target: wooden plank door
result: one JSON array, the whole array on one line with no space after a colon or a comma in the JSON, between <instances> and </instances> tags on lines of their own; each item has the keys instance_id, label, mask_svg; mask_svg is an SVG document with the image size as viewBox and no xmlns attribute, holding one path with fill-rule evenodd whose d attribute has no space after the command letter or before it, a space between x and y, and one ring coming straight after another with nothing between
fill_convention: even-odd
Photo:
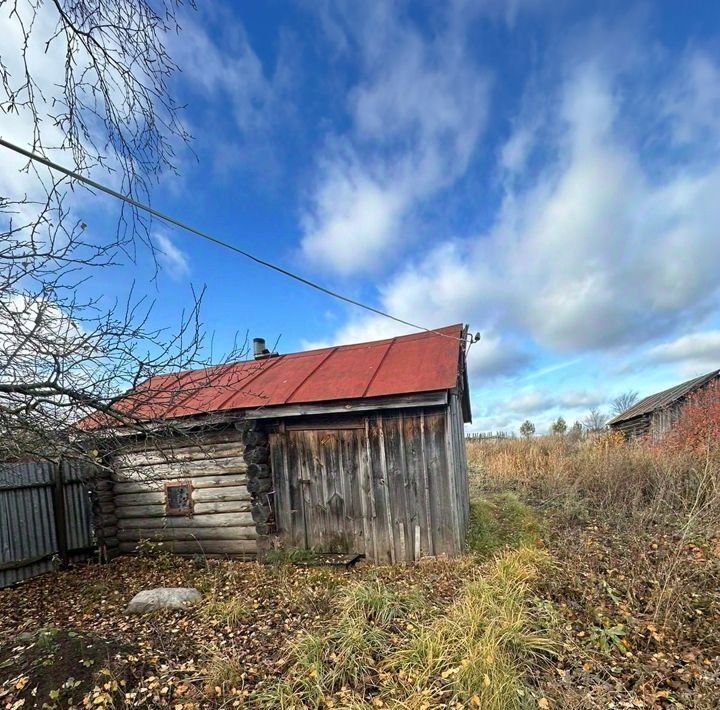
<instances>
[{"instance_id":1,"label":"wooden plank door","mask_svg":"<svg viewBox=\"0 0 720 710\"><path fill-rule=\"evenodd\" d=\"M357 429L288 430L288 451L295 453L290 467L291 489L297 490L301 498L294 507L302 512L306 547L326 552L349 553L364 553L363 523L360 511L360 490L358 476L360 448L363 430Z\"/></svg>"}]
</instances>

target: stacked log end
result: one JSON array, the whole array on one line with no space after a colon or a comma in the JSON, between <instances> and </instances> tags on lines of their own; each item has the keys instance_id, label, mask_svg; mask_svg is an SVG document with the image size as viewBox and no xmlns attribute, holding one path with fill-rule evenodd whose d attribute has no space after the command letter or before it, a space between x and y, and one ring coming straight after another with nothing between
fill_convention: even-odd
<instances>
[{"instance_id":1,"label":"stacked log end","mask_svg":"<svg viewBox=\"0 0 720 710\"><path fill-rule=\"evenodd\" d=\"M95 541L101 560L106 561L116 556L119 552L118 545L117 523L111 477L108 469L98 468L93 476L88 478L88 488L90 496Z\"/></svg>"},{"instance_id":2,"label":"stacked log end","mask_svg":"<svg viewBox=\"0 0 720 710\"><path fill-rule=\"evenodd\" d=\"M270 457L268 435L253 422L246 424L242 431L242 438L244 445L244 458L247 465L247 489L251 496L251 514L256 527L258 556L262 557L272 546L272 541L276 528L273 506L273 482L269 463Z\"/></svg>"}]
</instances>

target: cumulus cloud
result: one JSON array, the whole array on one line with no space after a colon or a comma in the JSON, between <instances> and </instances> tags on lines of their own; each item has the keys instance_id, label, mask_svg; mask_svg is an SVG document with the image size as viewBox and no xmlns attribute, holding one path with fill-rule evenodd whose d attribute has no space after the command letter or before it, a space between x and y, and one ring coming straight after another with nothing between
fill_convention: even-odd
<instances>
[{"instance_id":1,"label":"cumulus cloud","mask_svg":"<svg viewBox=\"0 0 720 710\"><path fill-rule=\"evenodd\" d=\"M464 31L448 21L435 39L428 39L392 5L378 3L333 19L334 34L342 29L347 39L337 46L355 49L361 66L360 77L349 93L347 108L351 123L347 131L331 136L317 166L316 182L302 217L303 238L301 246L304 257L320 267L346 275L374 269L406 246L413 232L407 226L423 200L431 198L464 175L485 123L489 81L485 73L475 66L465 47Z\"/></svg>"},{"instance_id":2,"label":"cumulus cloud","mask_svg":"<svg viewBox=\"0 0 720 710\"><path fill-rule=\"evenodd\" d=\"M720 217L720 156L703 141L684 146L683 152L645 155L648 136L639 139L630 128L637 120L636 107L628 104L623 72L596 60L580 61L560 85L558 98L559 112L542 116L544 135L553 136L541 167L507 191L491 228L474 238L444 241L396 273L379 289L382 306L410 320L440 324L464 319L475 327L518 333L551 352L610 351L643 344L700 322L717 308L720 293L717 266L720 261L720 239L716 236ZM684 120L701 128L705 114L690 107ZM683 64L667 81L672 84L689 69ZM519 156L500 159L515 166L524 164ZM667 122L653 127L659 135L666 135Z\"/></svg>"},{"instance_id":3,"label":"cumulus cloud","mask_svg":"<svg viewBox=\"0 0 720 710\"><path fill-rule=\"evenodd\" d=\"M707 364L710 370L713 366L720 369L720 330L714 330L685 335L667 343L656 346L649 350L644 359L657 363L670 363L693 364L698 363Z\"/></svg>"}]
</instances>

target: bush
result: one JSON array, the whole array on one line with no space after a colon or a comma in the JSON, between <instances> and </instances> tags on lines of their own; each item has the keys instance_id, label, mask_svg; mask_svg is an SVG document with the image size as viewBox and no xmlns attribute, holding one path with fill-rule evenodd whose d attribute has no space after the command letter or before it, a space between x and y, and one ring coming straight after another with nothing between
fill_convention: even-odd
<instances>
[{"instance_id":1,"label":"bush","mask_svg":"<svg viewBox=\"0 0 720 710\"><path fill-rule=\"evenodd\" d=\"M716 446L720 441L720 381L716 380L698 392L692 394L681 411L678 420L671 431L665 436L660 444L662 448L683 451L702 451L710 447Z\"/></svg>"}]
</instances>

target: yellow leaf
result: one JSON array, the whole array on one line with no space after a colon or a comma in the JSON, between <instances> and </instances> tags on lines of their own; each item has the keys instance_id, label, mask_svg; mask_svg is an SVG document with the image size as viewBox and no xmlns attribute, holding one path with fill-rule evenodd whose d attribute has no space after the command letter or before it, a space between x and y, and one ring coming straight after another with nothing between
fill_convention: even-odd
<instances>
[{"instance_id":1,"label":"yellow leaf","mask_svg":"<svg viewBox=\"0 0 720 710\"><path fill-rule=\"evenodd\" d=\"M543 697L538 700L538 707L542 710L548 710L550 706L549 701L545 698Z\"/></svg>"},{"instance_id":2,"label":"yellow leaf","mask_svg":"<svg viewBox=\"0 0 720 710\"><path fill-rule=\"evenodd\" d=\"M476 707L480 707L481 703L481 701L478 695L474 695L471 699L471 705L472 705Z\"/></svg>"},{"instance_id":3,"label":"yellow leaf","mask_svg":"<svg viewBox=\"0 0 720 710\"><path fill-rule=\"evenodd\" d=\"M489 687L491 684L490 678L488 674L484 674L483 682L486 687Z\"/></svg>"}]
</instances>

